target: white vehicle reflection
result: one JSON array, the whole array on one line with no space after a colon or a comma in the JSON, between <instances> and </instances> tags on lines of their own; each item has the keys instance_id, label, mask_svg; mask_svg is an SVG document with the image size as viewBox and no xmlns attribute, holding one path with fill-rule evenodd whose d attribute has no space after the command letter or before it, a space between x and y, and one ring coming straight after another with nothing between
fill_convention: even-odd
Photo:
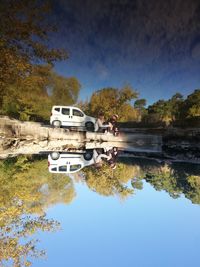
<instances>
[{"instance_id":1,"label":"white vehicle reflection","mask_svg":"<svg viewBox=\"0 0 200 267\"><path fill-rule=\"evenodd\" d=\"M104 159L110 166L113 170L116 166L115 162L118 152L117 148L112 148L108 147L110 148L87 150L81 153L75 152L53 152L48 155L48 164L49 172L56 173L74 173L79 171L83 168L94 164L97 166L95 167L101 167Z\"/></svg>"},{"instance_id":2,"label":"white vehicle reflection","mask_svg":"<svg viewBox=\"0 0 200 267\"><path fill-rule=\"evenodd\" d=\"M91 165L95 163L93 156L93 152L92 150L88 150L87 152L81 153L61 152L63 153L57 152L53 152L48 155L48 164L49 172L56 173L74 173L79 171L83 168L87 166Z\"/></svg>"}]
</instances>

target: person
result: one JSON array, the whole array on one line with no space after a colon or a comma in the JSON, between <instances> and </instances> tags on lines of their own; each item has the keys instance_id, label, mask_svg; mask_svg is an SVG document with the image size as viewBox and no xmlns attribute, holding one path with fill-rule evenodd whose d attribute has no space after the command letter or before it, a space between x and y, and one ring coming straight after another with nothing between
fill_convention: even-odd
<instances>
[{"instance_id":1,"label":"person","mask_svg":"<svg viewBox=\"0 0 200 267\"><path fill-rule=\"evenodd\" d=\"M116 114L115 114L106 122L112 125L111 126L110 128L114 135L117 136L119 132L119 130L117 126L117 119L120 117Z\"/></svg>"},{"instance_id":2,"label":"person","mask_svg":"<svg viewBox=\"0 0 200 267\"><path fill-rule=\"evenodd\" d=\"M112 127L111 123L110 122L106 123L105 124L105 119L103 113L100 113L95 124L95 131L103 131L107 129L111 129Z\"/></svg>"},{"instance_id":3,"label":"person","mask_svg":"<svg viewBox=\"0 0 200 267\"><path fill-rule=\"evenodd\" d=\"M113 156L102 153L98 153L96 149L94 149L93 154L93 159L96 167L101 167L103 162L102 160L103 158L107 160L108 162L112 157Z\"/></svg>"},{"instance_id":4,"label":"person","mask_svg":"<svg viewBox=\"0 0 200 267\"><path fill-rule=\"evenodd\" d=\"M108 163L111 168L114 169L116 168L116 162L118 154L118 149L117 147L113 147L111 148L105 148L104 150L107 155L109 155L110 158L107 160Z\"/></svg>"}]
</instances>

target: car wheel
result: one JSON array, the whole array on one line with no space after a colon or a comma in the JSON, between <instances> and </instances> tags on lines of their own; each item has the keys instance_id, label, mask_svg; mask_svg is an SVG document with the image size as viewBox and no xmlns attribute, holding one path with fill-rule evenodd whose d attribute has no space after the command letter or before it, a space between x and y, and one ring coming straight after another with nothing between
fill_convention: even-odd
<instances>
[{"instance_id":1,"label":"car wheel","mask_svg":"<svg viewBox=\"0 0 200 267\"><path fill-rule=\"evenodd\" d=\"M93 152L92 151L88 151L83 155L84 159L88 161L92 159L93 155Z\"/></svg>"},{"instance_id":2,"label":"car wheel","mask_svg":"<svg viewBox=\"0 0 200 267\"><path fill-rule=\"evenodd\" d=\"M60 128L61 126L61 122L58 120L56 120L52 122L52 125L57 128Z\"/></svg>"},{"instance_id":3,"label":"car wheel","mask_svg":"<svg viewBox=\"0 0 200 267\"><path fill-rule=\"evenodd\" d=\"M94 131L94 123L92 122L87 122L85 125L87 131Z\"/></svg>"},{"instance_id":4,"label":"car wheel","mask_svg":"<svg viewBox=\"0 0 200 267\"><path fill-rule=\"evenodd\" d=\"M53 160L57 160L60 156L60 153L58 152L52 152L50 155Z\"/></svg>"}]
</instances>

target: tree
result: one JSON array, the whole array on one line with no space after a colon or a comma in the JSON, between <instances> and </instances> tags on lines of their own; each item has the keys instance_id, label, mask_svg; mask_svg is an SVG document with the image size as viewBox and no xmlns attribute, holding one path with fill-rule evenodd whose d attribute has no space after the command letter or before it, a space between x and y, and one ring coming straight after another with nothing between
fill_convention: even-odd
<instances>
[{"instance_id":1,"label":"tree","mask_svg":"<svg viewBox=\"0 0 200 267\"><path fill-rule=\"evenodd\" d=\"M134 104L134 107L138 109L141 109L145 108L146 104L146 99L137 99Z\"/></svg>"},{"instance_id":2,"label":"tree","mask_svg":"<svg viewBox=\"0 0 200 267\"><path fill-rule=\"evenodd\" d=\"M138 114L138 120L141 121L143 116L146 115L146 108L145 110L146 103L146 99L140 99L136 100L134 104L134 108L137 110Z\"/></svg>"},{"instance_id":3,"label":"tree","mask_svg":"<svg viewBox=\"0 0 200 267\"><path fill-rule=\"evenodd\" d=\"M167 124L169 124L171 120L171 111L170 106L168 101L163 100L159 100L152 105L148 107L148 114L151 118L151 116L159 122L163 122Z\"/></svg>"},{"instance_id":4,"label":"tree","mask_svg":"<svg viewBox=\"0 0 200 267\"><path fill-rule=\"evenodd\" d=\"M80 90L80 84L78 81L75 77L65 78L55 73L53 73L52 78L52 87L53 85L51 100L52 98L52 103L56 105L70 105L74 104L77 100L78 95Z\"/></svg>"},{"instance_id":5,"label":"tree","mask_svg":"<svg viewBox=\"0 0 200 267\"><path fill-rule=\"evenodd\" d=\"M65 175L58 175L56 176L48 172L46 159L34 159L33 157L21 156L20 157L8 159L0 162L0 264L1 266L8 261L9 263L13 263L13 266L31 266L31 257L37 257L45 255L45 250L37 250L37 240L34 239L34 234L40 231L54 231L60 229L60 223L54 220L45 218L45 212L48 207L57 203L62 203L69 204L73 199L75 195L72 179Z\"/></svg>"},{"instance_id":6,"label":"tree","mask_svg":"<svg viewBox=\"0 0 200 267\"><path fill-rule=\"evenodd\" d=\"M17 159L8 159L0 163L0 226L9 220L7 219L13 217L11 215L15 209L15 215L21 215L22 213L21 207L23 207L23 212L26 213L44 214L46 208L51 205L59 202L69 204L75 196L72 180L68 176L60 174L56 176L48 172L46 159L40 160L35 160L31 157L22 156ZM22 203L23 205L18 207L17 203Z\"/></svg>"},{"instance_id":7,"label":"tree","mask_svg":"<svg viewBox=\"0 0 200 267\"><path fill-rule=\"evenodd\" d=\"M183 100L183 96L179 93L174 94L171 99L167 100L159 100L152 105L148 107L148 112L147 119L151 119L150 120L153 118L156 122L163 122L167 125L180 118L180 110L182 106Z\"/></svg>"},{"instance_id":8,"label":"tree","mask_svg":"<svg viewBox=\"0 0 200 267\"><path fill-rule=\"evenodd\" d=\"M180 114L182 105L184 100L182 95L180 93L176 93L176 94L172 96L172 97L169 101L168 100L171 111L171 115L172 121L175 121L180 119Z\"/></svg>"},{"instance_id":9,"label":"tree","mask_svg":"<svg viewBox=\"0 0 200 267\"><path fill-rule=\"evenodd\" d=\"M1 1L0 6L0 55L1 53L0 62L0 108L2 107L3 97L9 85L10 86L14 86L27 77L33 70L35 66L35 63L44 63L53 64L54 61L66 59L67 55L63 50L49 47L48 42L48 36L50 32L55 31L55 27L51 27L47 22L46 16L50 11L50 7L49 2L29 0L31 1L21 0L17 1L11 0Z\"/></svg>"},{"instance_id":10,"label":"tree","mask_svg":"<svg viewBox=\"0 0 200 267\"><path fill-rule=\"evenodd\" d=\"M191 175L187 177L188 186L185 188L187 188L187 192L185 189L185 194L187 198L191 199L192 203L199 204L200 204L200 176L196 175Z\"/></svg>"},{"instance_id":11,"label":"tree","mask_svg":"<svg viewBox=\"0 0 200 267\"><path fill-rule=\"evenodd\" d=\"M106 117L110 117L114 114L118 114L121 121L126 120L128 114L130 117L132 112L134 113L134 108L131 106L130 101L135 98L137 97L137 92L133 90L130 86L126 86L121 89L111 88L105 88L94 93L93 94L89 102L89 110L92 115L97 117L100 111L104 113ZM125 112L124 111L124 107L127 111L127 108L129 113ZM135 118L135 113L134 116Z\"/></svg>"},{"instance_id":12,"label":"tree","mask_svg":"<svg viewBox=\"0 0 200 267\"><path fill-rule=\"evenodd\" d=\"M159 191L163 190L167 192L171 197L176 198L180 197L180 196L182 192L181 188L177 185L177 180L170 168L170 170L168 172L164 172L150 173L152 172L147 173L144 179L152 185L155 189Z\"/></svg>"},{"instance_id":13,"label":"tree","mask_svg":"<svg viewBox=\"0 0 200 267\"><path fill-rule=\"evenodd\" d=\"M6 91L3 97L3 113L22 120L49 120L50 112L51 108L53 104L62 105L70 105L76 102L80 88L80 84L76 78L69 78L63 77L59 75L53 71L51 65L35 65L32 69L31 74L27 75L27 77L15 84L8 86Z\"/></svg>"},{"instance_id":14,"label":"tree","mask_svg":"<svg viewBox=\"0 0 200 267\"><path fill-rule=\"evenodd\" d=\"M94 166L89 167L84 169L85 176L85 180L89 188L94 191L102 195L107 196L117 195L121 198L123 199L127 197L132 194L133 194L133 190L129 188L124 184L124 180L128 180L132 178L130 171L130 168L126 168L122 164L118 163L116 168L117 169L113 170L105 163L104 164L101 171ZM124 176L125 172L128 176Z\"/></svg>"},{"instance_id":15,"label":"tree","mask_svg":"<svg viewBox=\"0 0 200 267\"><path fill-rule=\"evenodd\" d=\"M35 258L42 257L46 254L45 250L39 250L37 247L38 240L34 239L33 236L36 233L40 231L46 231L51 232L56 231L60 229L60 223L54 220L48 219L44 216L38 216L40 217L33 216L29 216L25 214L21 217L13 216L12 220L8 220L6 224L0 227L0 266L8 266L6 263L12 264L12 266L20 267L21 266L32 266L31 258Z\"/></svg>"},{"instance_id":16,"label":"tree","mask_svg":"<svg viewBox=\"0 0 200 267\"><path fill-rule=\"evenodd\" d=\"M188 95L187 99L184 101L181 112L182 117L187 118L189 118L200 117L200 89L196 89L192 94Z\"/></svg>"},{"instance_id":17,"label":"tree","mask_svg":"<svg viewBox=\"0 0 200 267\"><path fill-rule=\"evenodd\" d=\"M12 85L8 86L5 93L3 97L2 105L3 113L22 120L26 120L38 118L40 119L45 118L49 118L49 111L51 107L51 100L47 92L47 89L50 83L51 67L50 65L35 65L34 68L32 66L32 73L25 78Z\"/></svg>"}]
</instances>

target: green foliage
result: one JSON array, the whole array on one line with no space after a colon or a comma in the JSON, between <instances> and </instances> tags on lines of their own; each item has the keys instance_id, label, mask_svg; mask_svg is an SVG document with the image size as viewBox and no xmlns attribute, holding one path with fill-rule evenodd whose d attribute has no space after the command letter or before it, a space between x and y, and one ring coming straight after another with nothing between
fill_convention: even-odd
<instances>
[{"instance_id":1,"label":"green foliage","mask_svg":"<svg viewBox=\"0 0 200 267\"><path fill-rule=\"evenodd\" d=\"M134 103L134 107L138 109L143 109L146 105L146 99L137 99Z\"/></svg>"},{"instance_id":2,"label":"green foliage","mask_svg":"<svg viewBox=\"0 0 200 267\"><path fill-rule=\"evenodd\" d=\"M176 199L181 196L185 196L187 198L195 204L200 204L200 175L199 177L200 170L200 166L196 164L179 163L167 164L168 163L160 164L155 161L151 161L143 159L135 159L127 158L122 160L126 169L126 167L132 168L132 175L131 184L133 189L137 189L141 190L143 186L143 181L145 181L152 185L156 190L160 191L164 191L168 193L171 197Z\"/></svg>"},{"instance_id":3,"label":"green foliage","mask_svg":"<svg viewBox=\"0 0 200 267\"><path fill-rule=\"evenodd\" d=\"M200 89L196 89L192 94L190 94L184 102L183 105L181 112L182 117L187 118L200 117Z\"/></svg>"},{"instance_id":4,"label":"green foliage","mask_svg":"<svg viewBox=\"0 0 200 267\"><path fill-rule=\"evenodd\" d=\"M23 212L30 213L43 214L46 208L51 205L59 202L66 203L70 203L75 195L74 191L73 184L70 178L66 176L61 174L56 176L48 172L46 160L42 160L32 161L32 159L22 156L17 159L8 159L0 163L0 223L1 225L9 219L10 210L12 214L13 209L17 212L15 213L21 215L21 207L19 210L17 205L16 207L17 202L23 203Z\"/></svg>"},{"instance_id":5,"label":"green foliage","mask_svg":"<svg viewBox=\"0 0 200 267\"><path fill-rule=\"evenodd\" d=\"M104 113L105 117L108 118L114 114L119 114L119 122L142 122L137 126L154 124L158 126L168 125L173 124L178 121L179 122L183 122L188 119L200 118L200 90L196 90L184 100L182 95L179 93L174 94L169 100L159 100L154 103L147 108L145 108L146 104L146 99L136 99L132 107L131 101L135 98L137 98L137 93L129 86L120 89L112 88L105 88L98 91L94 93L89 101L79 103L79 107L84 110L86 114L90 114L97 117L100 112Z\"/></svg>"},{"instance_id":6,"label":"green foliage","mask_svg":"<svg viewBox=\"0 0 200 267\"><path fill-rule=\"evenodd\" d=\"M101 169L101 171L97 168L93 166L88 168L84 169L86 183L90 189L102 195L107 196L118 195L119 197L123 199L129 196L129 195L133 194L133 190L129 188L125 185L125 181L126 181L132 178L131 172L131 168L127 168L127 167L120 163L118 163L116 169L114 170L109 167L105 162Z\"/></svg>"},{"instance_id":7,"label":"green foliage","mask_svg":"<svg viewBox=\"0 0 200 267\"><path fill-rule=\"evenodd\" d=\"M146 114L147 113L145 108L146 104L146 99L137 99L134 103L134 108L136 109L137 113L137 121L141 121L142 119Z\"/></svg>"},{"instance_id":8,"label":"green foliage","mask_svg":"<svg viewBox=\"0 0 200 267\"><path fill-rule=\"evenodd\" d=\"M178 119L180 119L180 114L183 102L183 97L180 93L176 93L171 99L164 101L166 100L159 100L152 105L148 107L148 115L146 115L146 120L152 121L155 122L163 122L167 125L168 125L172 122Z\"/></svg>"},{"instance_id":9,"label":"green foliage","mask_svg":"<svg viewBox=\"0 0 200 267\"><path fill-rule=\"evenodd\" d=\"M139 177L135 177L135 178L131 180L131 184L134 189L142 190L143 188L143 183L140 177L138 178Z\"/></svg>"},{"instance_id":10,"label":"green foliage","mask_svg":"<svg viewBox=\"0 0 200 267\"><path fill-rule=\"evenodd\" d=\"M153 117L154 121L156 119L161 122L166 122L164 123L169 124L171 122L172 118L171 110L171 106L169 101L159 100L151 106L148 107L148 114L153 115L154 115ZM157 115L157 117L154 116Z\"/></svg>"},{"instance_id":11,"label":"green foliage","mask_svg":"<svg viewBox=\"0 0 200 267\"><path fill-rule=\"evenodd\" d=\"M1 55L0 62L0 112L7 115L23 120L49 120L50 111L53 104L72 104L76 102L80 87L80 85L76 78L66 78L59 75L52 71L53 63L58 60L62 60L67 58L67 54L62 49L52 48L48 45L48 38L49 34L56 29L47 23L46 16L50 14L50 6L49 1L32 1L21 0L17 1L9 0L4 3L0 3L0 51Z\"/></svg>"},{"instance_id":12,"label":"green foliage","mask_svg":"<svg viewBox=\"0 0 200 267\"><path fill-rule=\"evenodd\" d=\"M151 173L151 172L146 174L145 179L148 182L157 190L159 191L164 190L169 193L170 196L174 198L179 198L182 192L180 188L178 187L176 178L170 168L169 170L156 173Z\"/></svg>"},{"instance_id":13,"label":"green foliage","mask_svg":"<svg viewBox=\"0 0 200 267\"><path fill-rule=\"evenodd\" d=\"M38 251L36 247L37 241L30 237L38 231L54 231L59 229L60 225L58 222L45 218L45 210L51 205L58 203L70 203L73 199L75 195L73 184L70 178L65 175L59 175L55 176L48 172L47 164L47 160L33 160L32 157L21 156L17 158L11 158L0 162L0 264L1 266L10 259L14 266L29 266L31 257L38 257L44 255L44 251Z\"/></svg>"},{"instance_id":14,"label":"green foliage","mask_svg":"<svg viewBox=\"0 0 200 267\"><path fill-rule=\"evenodd\" d=\"M172 124L177 121L181 122L185 122L189 119L196 119L200 118L200 90L196 90L191 94L184 100L182 95L180 93L176 93L171 99L164 101L166 100L160 100L156 102L152 105L148 107L148 113L145 117L145 121L161 123L163 122L167 125Z\"/></svg>"},{"instance_id":15,"label":"green foliage","mask_svg":"<svg viewBox=\"0 0 200 267\"><path fill-rule=\"evenodd\" d=\"M53 86L51 100L52 98L52 103L56 105L70 105L74 104L77 100L78 95L80 90L80 84L76 78L74 77L69 78L65 78L54 73L52 78L53 80Z\"/></svg>"},{"instance_id":16,"label":"green foliage","mask_svg":"<svg viewBox=\"0 0 200 267\"><path fill-rule=\"evenodd\" d=\"M188 187L188 188L185 193L186 197L190 199L194 203L200 204L200 176L196 175L191 175L187 177Z\"/></svg>"},{"instance_id":17,"label":"green foliage","mask_svg":"<svg viewBox=\"0 0 200 267\"><path fill-rule=\"evenodd\" d=\"M175 167L170 167L169 165L165 165L153 170L149 170L144 177L144 179L152 185L155 189L159 191L163 190L167 192L171 197L176 198L180 197L182 193L186 198L187 198L191 200L193 204L200 204L200 176L191 174L196 170L191 169L190 173L189 171L189 174L187 170L186 172L182 166L180 170L174 166ZM197 172L199 172L199 168L197 166Z\"/></svg>"},{"instance_id":18,"label":"green foliage","mask_svg":"<svg viewBox=\"0 0 200 267\"><path fill-rule=\"evenodd\" d=\"M38 250L36 246L38 241L31 236L39 231L47 231L52 232L60 229L60 224L56 221L44 218L45 216L34 217L34 216L25 215L21 217L13 217L11 221L4 226L0 227L1 231L0 232L0 262L1 266L9 266L5 263L9 262L13 266L32 266L31 258L35 257L36 258L45 256L45 250Z\"/></svg>"},{"instance_id":19,"label":"green foliage","mask_svg":"<svg viewBox=\"0 0 200 267\"><path fill-rule=\"evenodd\" d=\"M130 86L126 86L121 89L111 88L105 88L94 93L93 94L90 100L89 105L89 113L97 117L99 113L99 112L103 112L107 118L112 116L114 114L118 114L119 116L119 120L122 121L129 120L133 120L137 117L136 113L137 113L130 103L131 100L137 97L137 92L133 90Z\"/></svg>"},{"instance_id":20,"label":"green foliage","mask_svg":"<svg viewBox=\"0 0 200 267\"><path fill-rule=\"evenodd\" d=\"M48 1L32 1L21 0L17 1L9 0L0 3L0 52L1 56L0 63L0 86L1 90L0 99L0 106L1 108L2 98L9 85L15 84L20 80L24 78L32 71L32 67L34 67L33 62L41 62L52 63L56 60L61 60L66 58L66 53L61 50L53 48L49 48L48 43L48 34L53 31L55 31L55 27L51 27L47 22L46 17L50 12L50 6Z\"/></svg>"},{"instance_id":21,"label":"green foliage","mask_svg":"<svg viewBox=\"0 0 200 267\"><path fill-rule=\"evenodd\" d=\"M79 83L76 78L66 78L58 75L52 71L52 67L49 65L35 65L31 73L25 78L16 84L8 87L3 97L2 107L4 114L6 114L21 120L49 120L50 112L52 105L55 104L61 105L64 104L66 105L74 103L77 99L80 87Z\"/></svg>"}]
</instances>

